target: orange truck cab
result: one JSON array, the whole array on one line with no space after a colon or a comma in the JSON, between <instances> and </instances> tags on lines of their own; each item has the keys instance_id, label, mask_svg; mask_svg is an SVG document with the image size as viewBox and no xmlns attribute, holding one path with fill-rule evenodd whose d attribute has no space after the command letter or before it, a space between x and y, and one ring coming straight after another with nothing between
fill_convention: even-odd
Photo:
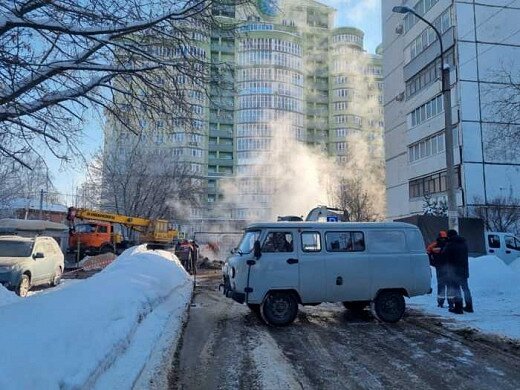
<instances>
[{"instance_id":1,"label":"orange truck cab","mask_svg":"<svg viewBox=\"0 0 520 390\"><path fill-rule=\"evenodd\" d=\"M114 234L112 224L105 222L87 222L75 225L75 229L70 232L69 241L69 246L70 250L77 251L79 248L79 252L86 254L97 254L101 253L114 252L114 247L121 243L122 239L120 234Z\"/></svg>"}]
</instances>

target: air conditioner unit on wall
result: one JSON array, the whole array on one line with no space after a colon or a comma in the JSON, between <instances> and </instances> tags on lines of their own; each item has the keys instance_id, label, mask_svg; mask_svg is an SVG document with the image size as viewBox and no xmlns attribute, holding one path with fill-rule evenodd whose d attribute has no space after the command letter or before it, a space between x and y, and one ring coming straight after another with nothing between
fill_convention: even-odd
<instances>
[{"instance_id":1,"label":"air conditioner unit on wall","mask_svg":"<svg viewBox=\"0 0 520 390\"><path fill-rule=\"evenodd\" d=\"M403 34L404 30L404 26L401 24L397 24L399 25L396 25L395 29L395 33L399 35Z\"/></svg>"},{"instance_id":2,"label":"air conditioner unit on wall","mask_svg":"<svg viewBox=\"0 0 520 390\"><path fill-rule=\"evenodd\" d=\"M399 102L403 101L404 99L404 92L399 93L397 96L396 94L395 100Z\"/></svg>"}]
</instances>

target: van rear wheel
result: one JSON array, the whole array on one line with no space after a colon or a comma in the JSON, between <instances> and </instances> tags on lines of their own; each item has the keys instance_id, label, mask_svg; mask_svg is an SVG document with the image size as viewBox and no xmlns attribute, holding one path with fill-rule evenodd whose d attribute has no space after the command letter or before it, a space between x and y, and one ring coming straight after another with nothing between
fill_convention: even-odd
<instances>
[{"instance_id":1,"label":"van rear wheel","mask_svg":"<svg viewBox=\"0 0 520 390\"><path fill-rule=\"evenodd\" d=\"M285 326L291 324L296 318L298 311L298 303L294 295L289 292L279 292L275 291L269 293L263 301L261 305L260 310L262 317L266 323L276 326Z\"/></svg>"},{"instance_id":2,"label":"van rear wheel","mask_svg":"<svg viewBox=\"0 0 520 390\"><path fill-rule=\"evenodd\" d=\"M405 310L405 301L403 296L401 293L394 291L382 291L377 296L374 301L371 302L371 308L374 315L380 321L391 323L396 323L403 317Z\"/></svg>"}]
</instances>

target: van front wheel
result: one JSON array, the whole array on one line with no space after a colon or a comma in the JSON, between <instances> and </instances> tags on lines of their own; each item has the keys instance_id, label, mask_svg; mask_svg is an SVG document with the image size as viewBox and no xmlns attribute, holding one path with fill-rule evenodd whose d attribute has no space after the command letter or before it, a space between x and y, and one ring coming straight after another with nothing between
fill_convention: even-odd
<instances>
[{"instance_id":1,"label":"van front wheel","mask_svg":"<svg viewBox=\"0 0 520 390\"><path fill-rule=\"evenodd\" d=\"M403 317L405 310L405 301L403 296L401 293L394 291L382 291L377 296L373 302L372 300L371 307L372 311L376 318L381 321L391 323L396 323Z\"/></svg>"},{"instance_id":2,"label":"van front wheel","mask_svg":"<svg viewBox=\"0 0 520 390\"><path fill-rule=\"evenodd\" d=\"M297 315L298 309L298 303L293 294L286 292L277 292L276 291L268 293L268 294L262 303L260 309L262 317L266 323L276 326L284 326L288 325L294 321Z\"/></svg>"}]
</instances>

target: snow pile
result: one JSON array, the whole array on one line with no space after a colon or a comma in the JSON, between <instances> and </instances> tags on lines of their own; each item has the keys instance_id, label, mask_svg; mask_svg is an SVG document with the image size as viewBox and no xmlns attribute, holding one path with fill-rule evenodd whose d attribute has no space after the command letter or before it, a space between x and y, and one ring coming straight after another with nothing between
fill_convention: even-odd
<instances>
[{"instance_id":1,"label":"snow pile","mask_svg":"<svg viewBox=\"0 0 520 390\"><path fill-rule=\"evenodd\" d=\"M519 257L511 263L510 262L509 267L513 269L516 272L520 274L520 257Z\"/></svg>"},{"instance_id":2,"label":"snow pile","mask_svg":"<svg viewBox=\"0 0 520 390\"><path fill-rule=\"evenodd\" d=\"M423 310L446 317L455 318L467 325L484 331L498 334L513 338L520 339L520 269L517 264L506 265L502 260L495 256L484 256L476 258L470 258L470 270L469 285L473 299L475 313L467 313L460 315L449 313L446 308L436 308L436 289L437 284L434 267L432 270L432 285L433 291L432 295L422 296L410 299L411 306L418 306Z\"/></svg>"},{"instance_id":3,"label":"snow pile","mask_svg":"<svg viewBox=\"0 0 520 390\"><path fill-rule=\"evenodd\" d=\"M14 292L7 289L4 286L0 285L0 306L6 305L19 301L21 298L17 296Z\"/></svg>"},{"instance_id":4,"label":"snow pile","mask_svg":"<svg viewBox=\"0 0 520 390\"><path fill-rule=\"evenodd\" d=\"M154 354L160 353L169 346L157 345L163 342L176 340L180 333L182 322L192 292L192 281L173 254L163 251L147 251L143 246L128 249L103 271L86 280L48 294L35 295L18 303L0 307L0 344L6 353L0 354L0 389L23 388L131 388L151 363L158 364ZM170 336L170 340L164 340L164 332Z\"/></svg>"}]
</instances>

